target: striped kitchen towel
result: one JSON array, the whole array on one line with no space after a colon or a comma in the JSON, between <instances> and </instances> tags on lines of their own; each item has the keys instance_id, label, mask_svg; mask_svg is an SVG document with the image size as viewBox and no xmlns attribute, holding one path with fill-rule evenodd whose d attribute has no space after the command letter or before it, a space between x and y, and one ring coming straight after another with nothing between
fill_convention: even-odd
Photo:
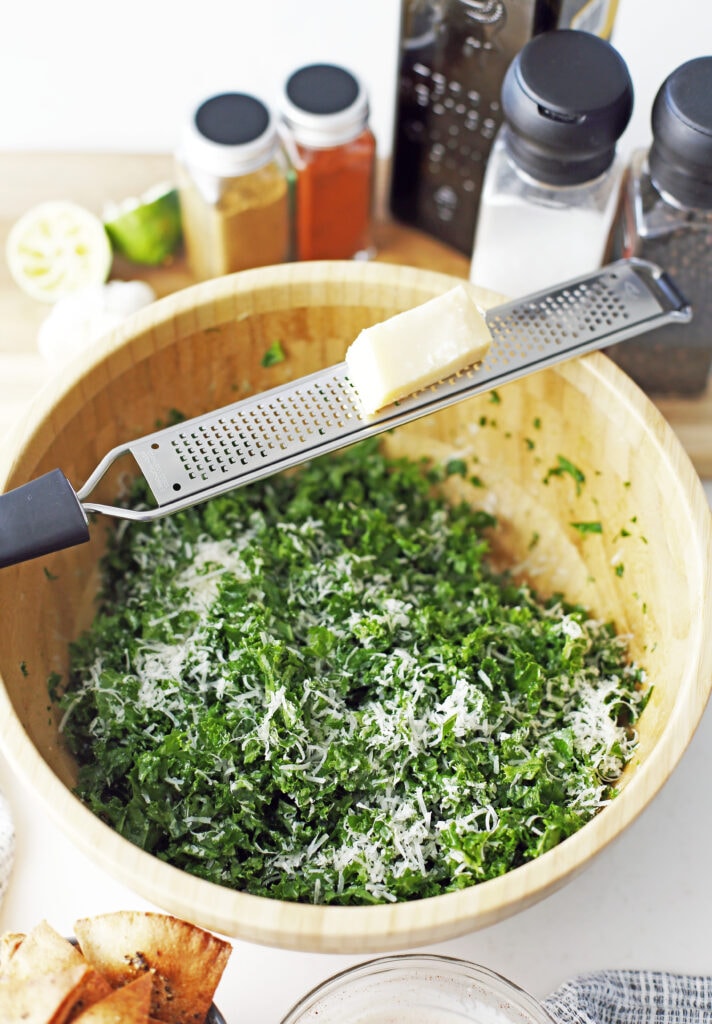
<instances>
[{"instance_id":1,"label":"striped kitchen towel","mask_svg":"<svg viewBox=\"0 0 712 1024\"><path fill-rule=\"evenodd\" d=\"M558 1024L712 1024L712 977L674 974L654 971L616 970L606 970L580 976L565 983L544 1001L544 1006Z\"/></svg>"}]
</instances>

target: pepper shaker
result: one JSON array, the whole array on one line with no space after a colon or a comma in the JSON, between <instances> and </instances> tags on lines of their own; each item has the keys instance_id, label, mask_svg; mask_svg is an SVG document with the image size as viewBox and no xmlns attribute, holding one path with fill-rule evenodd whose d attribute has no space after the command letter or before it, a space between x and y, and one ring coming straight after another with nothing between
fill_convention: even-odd
<instances>
[{"instance_id":1,"label":"pepper shaker","mask_svg":"<svg viewBox=\"0 0 712 1024\"><path fill-rule=\"evenodd\" d=\"M651 117L653 137L649 150L637 150L631 157L611 238L611 258L636 256L653 261L668 271L693 308L693 320L688 324L666 326L610 349L607 354L647 392L654 394L699 395L707 386L712 360L712 56L704 56L681 65L665 79L654 100Z\"/></svg>"},{"instance_id":2,"label":"pepper shaker","mask_svg":"<svg viewBox=\"0 0 712 1024\"><path fill-rule=\"evenodd\" d=\"M176 170L187 257L196 278L205 279L248 268L283 262L289 257L289 222L288 167L280 142L274 115L259 98L243 93L225 93L208 98L197 108L186 127L176 159Z\"/></svg>"},{"instance_id":3,"label":"pepper shaker","mask_svg":"<svg viewBox=\"0 0 712 1024\"><path fill-rule=\"evenodd\" d=\"M293 71L284 86L281 109L290 155L296 171L295 222L295 249L298 260L367 258L374 253L370 237L376 145L375 138L368 124L369 104L366 90L357 77L345 68L328 64L313 64Z\"/></svg>"}]
</instances>

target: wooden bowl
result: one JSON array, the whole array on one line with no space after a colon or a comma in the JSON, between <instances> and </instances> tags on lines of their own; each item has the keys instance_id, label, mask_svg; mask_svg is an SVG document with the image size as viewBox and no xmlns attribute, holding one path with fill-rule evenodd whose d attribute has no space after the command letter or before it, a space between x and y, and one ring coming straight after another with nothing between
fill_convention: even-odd
<instances>
[{"instance_id":1,"label":"wooden bowl","mask_svg":"<svg viewBox=\"0 0 712 1024\"><path fill-rule=\"evenodd\" d=\"M496 555L529 576L540 593L560 591L631 635L632 654L647 670L655 691L641 719L639 751L624 775L621 794L578 833L530 864L466 890L414 902L364 907L323 907L275 901L222 888L186 874L136 848L93 815L72 793L74 766L58 738L57 721L48 710L47 675L66 670L68 641L87 623L105 530L95 525L90 543L0 571L0 716L3 747L13 767L40 795L48 811L90 858L158 906L210 929L263 944L317 951L376 952L436 942L491 924L533 903L563 884L630 823L662 787L688 744L708 698L712 673L711 542L710 512L701 484L673 432L646 397L606 357L596 354L502 387L497 406L486 394L399 429L383 441L391 451L447 456L477 455L485 491L459 481L462 494L498 515ZM248 271L186 289L141 311L73 367L70 377L45 390L0 462L0 490L8 490L59 466L78 488L108 448L147 433L174 407L191 417L338 361L359 329L446 290L457 282L446 275L383 264L303 263ZM578 496L571 476L544 479L561 453L581 468L587 481ZM265 369L260 359L276 338L282 341L287 361ZM571 521L601 520L603 534L581 536ZM110 501L116 481L108 481L104 498ZM484 305L496 298L483 292Z\"/></svg>"}]
</instances>

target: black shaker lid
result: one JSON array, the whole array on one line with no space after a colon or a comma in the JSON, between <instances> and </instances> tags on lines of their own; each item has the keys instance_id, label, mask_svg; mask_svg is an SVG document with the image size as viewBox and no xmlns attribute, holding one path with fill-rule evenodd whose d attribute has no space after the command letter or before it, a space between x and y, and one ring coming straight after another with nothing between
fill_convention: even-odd
<instances>
[{"instance_id":1,"label":"black shaker lid","mask_svg":"<svg viewBox=\"0 0 712 1024\"><path fill-rule=\"evenodd\" d=\"M597 36L583 31L564 29L541 34L529 41L509 65L502 87L502 109L509 131L507 141L513 156L523 169L537 179L557 185L578 184L601 175L612 163L617 142L629 122L633 107L633 86L625 61L609 43Z\"/></svg>"},{"instance_id":2,"label":"black shaker lid","mask_svg":"<svg viewBox=\"0 0 712 1024\"><path fill-rule=\"evenodd\" d=\"M366 126L369 114L368 95L362 82L351 72L345 68L331 64L312 64L298 69L289 76L284 86L281 104L281 110L285 122L298 142L308 146L327 147L347 142L359 135Z\"/></svg>"},{"instance_id":3,"label":"black shaker lid","mask_svg":"<svg viewBox=\"0 0 712 1024\"><path fill-rule=\"evenodd\" d=\"M653 142L649 156L650 173L657 187L685 206L712 208L712 55L689 60L670 74L659 89L652 107Z\"/></svg>"},{"instance_id":4,"label":"black shaker lid","mask_svg":"<svg viewBox=\"0 0 712 1024\"><path fill-rule=\"evenodd\" d=\"M335 65L323 64L314 64L300 69L293 73L287 81L286 92L289 99L295 106L307 113L327 115L338 113L346 110L353 105L359 96L359 84L355 77L346 69Z\"/></svg>"},{"instance_id":5,"label":"black shaker lid","mask_svg":"<svg viewBox=\"0 0 712 1024\"><path fill-rule=\"evenodd\" d=\"M231 92L211 96L200 104L184 126L180 150L183 158L189 165L205 173L221 177L238 176L252 171L264 165L273 157L279 143L275 118L269 108L258 98L248 94Z\"/></svg>"},{"instance_id":6,"label":"black shaker lid","mask_svg":"<svg viewBox=\"0 0 712 1024\"><path fill-rule=\"evenodd\" d=\"M270 123L270 115L266 106L258 98L242 93L224 93L209 98L200 105L194 115L196 128L204 138L214 143L231 146L242 145L253 142L265 133Z\"/></svg>"}]
</instances>

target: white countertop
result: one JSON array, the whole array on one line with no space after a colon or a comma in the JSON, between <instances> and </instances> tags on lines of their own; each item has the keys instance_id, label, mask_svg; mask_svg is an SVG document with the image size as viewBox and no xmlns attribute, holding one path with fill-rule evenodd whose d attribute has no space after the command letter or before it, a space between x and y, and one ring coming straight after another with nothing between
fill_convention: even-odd
<instances>
[{"instance_id":1,"label":"white countertop","mask_svg":"<svg viewBox=\"0 0 712 1024\"><path fill-rule=\"evenodd\" d=\"M650 968L692 974L712 974L712 945L709 940L712 897L710 854L712 847L712 707L708 707L694 738L668 783L632 826L565 887L528 910L498 924L426 950L469 959L506 976L541 998L574 974L601 968ZM39 798L14 776L0 757L0 787L12 807L17 837L15 868L0 914L0 931L24 931L45 918L63 934L70 934L77 917L121 909L156 909L89 861L48 817ZM234 951L215 1000L230 1024L277 1024L288 1009L309 989L338 970L370 957L322 955L272 949L234 940ZM705 484L707 495L712 501L712 483Z\"/></svg>"},{"instance_id":2,"label":"white countertop","mask_svg":"<svg viewBox=\"0 0 712 1024\"><path fill-rule=\"evenodd\" d=\"M61 7L43 0L38 5L16 5L12 16L20 21L0 65L0 77L14 93L2 133L5 148L45 148L171 149L182 117L194 96L243 83L266 96L280 77L275 72L322 56L319 46L330 37L329 55L364 74L372 96L373 120L382 148L387 148L392 127L398 4L367 0L345 33L342 9L326 0L297 6L283 2L251 6L252 32L265 36L261 47L237 27L245 12L220 0L211 0L198 20L171 14L171 46L157 54L154 39L163 37L166 14L164 6L128 1L112 29L112 50L125 65L125 53L133 53L131 73L106 73L107 50L95 44L96 4L76 0L71 23ZM636 822L564 889L505 922L427 949L465 958L500 972L541 998L573 974L600 968L642 967L712 975L712 871L709 864L712 847L712 711L709 707L686 753L667 785ZM13 878L0 909L0 931L26 931L43 918L67 935L78 917L120 909L153 909L143 899L90 862L47 816L39 798L18 781L0 755L0 786L11 806L17 833ZM615 42L629 63L637 87L635 122L628 131L626 150L648 139L650 103L660 81L677 63L709 50L712 7L697 0L680 0L671 14L661 0L621 0ZM321 955L271 949L234 940L234 951L215 1000L230 1024L277 1024L292 1004L317 983L346 966L369 957ZM145 99L165 77L173 88L161 88L161 118ZM207 37L215 53L208 63L194 59ZM233 31L215 33L214 25L234 19ZM175 81L175 66L193 70ZM705 489L712 502L712 482ZM87 80L97 85L86 93Z\"/></svg>"}]
</instances>

